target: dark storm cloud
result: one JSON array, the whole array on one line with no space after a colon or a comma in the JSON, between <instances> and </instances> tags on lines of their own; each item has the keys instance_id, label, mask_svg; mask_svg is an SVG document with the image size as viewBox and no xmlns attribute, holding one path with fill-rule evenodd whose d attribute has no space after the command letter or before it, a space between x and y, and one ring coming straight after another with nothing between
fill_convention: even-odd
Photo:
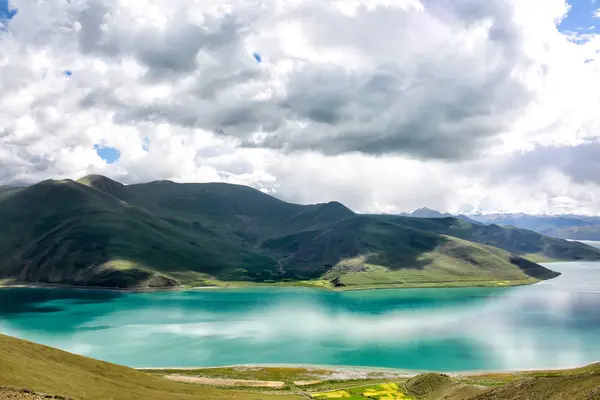
<instances>
[{"instance_id":1,"label":"dark storm cloud","mask_svg":"<svg viewBox=\"0 0 600 400\"><path fill-rule=\"evenodd\" d=\"M508 175L521 177L526 180L535 180L542 173L551 169L556 169L568 175L574 182L600 184L600 142L596 141L570 147L539 147L532 151L526 153L513 156L506 161L506 167L497 171L495 176L499 177Z\"/></svg>"}]
</instances>

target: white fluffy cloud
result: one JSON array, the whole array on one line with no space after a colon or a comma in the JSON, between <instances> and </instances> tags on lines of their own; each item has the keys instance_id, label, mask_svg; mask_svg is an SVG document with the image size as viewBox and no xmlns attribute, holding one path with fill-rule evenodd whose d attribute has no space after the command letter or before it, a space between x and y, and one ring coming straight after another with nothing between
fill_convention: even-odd
<instances>
[{"instance_id":1,"label":"white fluffy cloud","mask_svg":"<svg viewBox=\"0 0 600 400\"><path fill-rule=\"evenodd\" d=\"M55 0L12 0L11 6L20 10L0 34L0 184L24 184L47 178L78 177L88 173L102 173L127 183L167 178L178 181L226 181L251 185L288 200L306 202L337 200L363 212L395 212L425 206L451 211L600 212L600 179L592 173L599 160L600 100L599 36L561 33L556 26L569 10L564 0L491 0L486 2L429 0L339 0L328 2L313 0ZM97 154L94 145L119 149L120 159L110 165ZM252 53L259 52L262 63Z\"/></svg>"}]
</instances>

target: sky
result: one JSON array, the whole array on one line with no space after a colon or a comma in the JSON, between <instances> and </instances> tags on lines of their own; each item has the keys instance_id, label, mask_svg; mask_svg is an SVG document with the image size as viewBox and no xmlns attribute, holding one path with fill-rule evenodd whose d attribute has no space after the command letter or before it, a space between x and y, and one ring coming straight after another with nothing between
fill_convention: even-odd
<instances>
[{"instance_id":1,"label":"sky","mask_svg":"<svg viewBox=\"0 0 600 400\"><path fill-rule=\"evenodd\" d=\"M359 212L403 212L425 206L447 212L503 212L600 214L600 1L591 0L367 0L0 0L0 185L26 185L45 179L77 178L96 172L128 184L163 179L179 182L219 181L248 185L288 201L314 203L336 200Z\"/></svg>"}]
</instances>

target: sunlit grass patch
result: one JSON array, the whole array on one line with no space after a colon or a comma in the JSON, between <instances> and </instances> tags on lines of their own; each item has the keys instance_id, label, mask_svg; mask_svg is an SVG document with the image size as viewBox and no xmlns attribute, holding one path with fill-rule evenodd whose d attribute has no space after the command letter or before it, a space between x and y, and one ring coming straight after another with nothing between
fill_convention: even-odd
<instances>
[{"instance_id":1,"label":"sunlit grass patch","mask_svg":"<svg viewBox=\"0 0 600 400\"><path fill-rule=\"evenodd\" d=\"M0 279L0 286L7 285L11 284L15 282L15 279L11 278L6 278L8 279Z\"/></svg>"},{"instance_id":2,"label":"sunlit grass patch","mask_svg":"<svg viewBox=\"0 0 600 400\"><path fill-rule=\"evenodd\" d=\"M115 259L107 262L103 264L102 265L103 268L117 270L126 270L138 268L139 269L143 269L140 265L139 263L128 260L120 259Z\"/></svg>"}]
</instances>

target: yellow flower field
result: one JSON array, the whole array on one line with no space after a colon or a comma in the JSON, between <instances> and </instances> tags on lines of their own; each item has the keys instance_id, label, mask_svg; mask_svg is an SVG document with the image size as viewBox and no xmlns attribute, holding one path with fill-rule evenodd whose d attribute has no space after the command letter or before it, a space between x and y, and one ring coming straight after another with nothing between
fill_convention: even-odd
<instances>
[{"instance_id":1,"label":"yellow flower field","mask_svg":"<svg viewBox=\"0 0 600 400\"><path fill-rule=\"evenodd\" d=\"M311 397L322 400L339 398L356 399L389 400L410 400L414 398L402 392L398 385L394 382L390 382L388 383L384 383L374 386L365 386L357 388L352 388L345 390L340 390L328 392L312 393Z\"/></svg>"}]
</instances>

